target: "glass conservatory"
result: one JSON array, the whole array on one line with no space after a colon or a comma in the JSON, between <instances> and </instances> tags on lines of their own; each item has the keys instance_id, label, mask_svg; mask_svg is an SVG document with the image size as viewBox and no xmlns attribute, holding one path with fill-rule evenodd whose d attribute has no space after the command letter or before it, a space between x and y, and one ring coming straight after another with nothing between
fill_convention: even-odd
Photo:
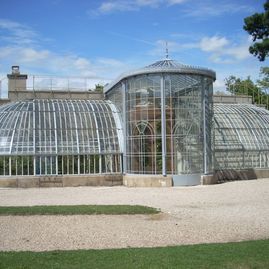
<instances>
[{"instance_id":1,"label":"glass conservatory","mask_svg":"<svg viewBox=\"0 0 269 269\"><path fill-rule=\"evenodd\" d=\"M66 100L25 100L0 106L0 175L4 176L29 175L73 175L94 174L121 173L122 160L121 159L122 132L119 113L115 106L110 101Z\"/></svg>"},{"instance_id":2,"label":"glass conservatory","mask_svg":"<svg viewBox=\"0 0 269 269\"><path fill-rule=\"evenodd\" d=\"M168 58L148 66L122 75L114 81L105 86L105 100L89 100L88 91L85 100L63 99L45 99L35 91L36 99L11 102L0 106L0 186L25 186L24 182L34 181L27 186L46 186L47 177L51 175L51 182L63 186L95 185L160 186L195 185L212 183L220 174L226 177L230 171L242 171L246 169L261 169L268 178L269 172L269 111L250 104L213 104L213 83L216 77L215 72L208 69L181 64ZM232 175L230 179L237 179Z\"/></svg>"},{"instance_id":3,"label":"glass conservatory","mask_svg":"<svg viewBox=\"0 0 269 269\"><path fill-rule=\"evenodd\" d=\"M250 104L214 104L214 119L215 141L215 170L224 170L231 169L238 170L248 168L269 168L269 111Z\"/></svg>"},{"instance_id":4,"label":"glass conservatory","mask_svg":"<svg viewBox=\"0 0 269 269\"><path fill-rule=\"evenodd\" d=\"M141 69L123 75L106 87L106 97L114 103L121 112L123 125L124 139L123 155L124 173L130 174L173 175L174 182L182 180L189 175L188 181L191 185L200 182L201 174L208 174L213 172L212 161L213 157L211 145L212 133L212 122L213 110L212 101L213 89L212 85L216 74L210 70L181 64L167 58Z\"/></svg>"}]
</instances>

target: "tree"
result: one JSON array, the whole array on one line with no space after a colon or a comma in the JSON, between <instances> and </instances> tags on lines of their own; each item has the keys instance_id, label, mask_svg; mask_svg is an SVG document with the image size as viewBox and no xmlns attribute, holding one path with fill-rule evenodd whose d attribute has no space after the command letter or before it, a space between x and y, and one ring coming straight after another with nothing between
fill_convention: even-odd
<instances>
[{"instance_id":1,"label":"tree","mask_svg":"<svg viewBox=\"0 0 269 269\"><path fill-rule=\"evenodd\" d=\"M233 94L238 95L249 95L254 96L255 94L258 90L257 86L254 83L250 78L249 76L245 79L238 78L234 76L231 76L225 79L225 84L227 91Z\"/></svg>"},{"instance_id":2,"label":"tree","mask_svg":"<svg viewBox=\"0 0 269 269\"><path fill-rule=\"evenodd\" d=\"M261 80L257 80L257 84L260 89L261 89L263 93L262 98L262 103L264 103L265 104L267 109L269 109L269 67L262 67L260 70L260 76L263 76Z\"/></svg>"},{"instance_id":3,"label":"tree","mask_svg":"<svg viewBox=\"0 0 269 269\"><path fill-rule=\"evenodd\" d=\"M252 37L252 38L255 43L251 46L249 48L249 52L255 56L257 56L260 61L264 61L267 56L269 56L269 0L267 0L264 5L265 12L263 13L256 13L251 16L245 18L244 20L245 24L243 27Z\"/></svg>"},{"instance_id":4,"label":"tree","mask_svg":"<svg viewBox=\"0 0 269 269\"><path fill-rule=\"evenodd\" d=\"M94 91L98 92L103 93L104 87L104 86L100 84L96 84L95 87Z\"/></svg>"},{"instance_id":5,"label":"tree","mask_svg":"<svg viewBox=\"0 0 269 269\"><path fill-rule=\"evenodd\" d=\"M260 88L251 80L249 76L245 79L238 78L234 76L231 76L227 78L226 77L225 82L226 90L231 93L235 95L247 95L252 97L253 101L257 104L261 104L261 100L262 92Z\"/></svg>"},{"instance_id":6,"label":"tree","mask_svg":"<svg viewBox=\"0 0 269 269\"><path fill-rule=\"evenodd\" d=\"M266 89L268 90L269 88L269 67L261 67L260 71L260 75L264 77L260 80L257 80L257 83L261 88Z\"/></svg>"}]
</instances>

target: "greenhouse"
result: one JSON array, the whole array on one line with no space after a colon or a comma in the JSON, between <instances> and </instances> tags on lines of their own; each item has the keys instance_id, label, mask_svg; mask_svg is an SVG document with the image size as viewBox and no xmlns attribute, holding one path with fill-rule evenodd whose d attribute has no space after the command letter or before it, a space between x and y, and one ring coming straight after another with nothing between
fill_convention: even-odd
<instances>
[{"instance_id":1,"label":"greenhouse","mask_svg":"<svg viewBox=\"0 0 269 269\"><path fill-rule=\"evenodd\" d=\"M214 104L214 111L215 149L215 170L223 171L230 170L240 170L248 168L259 168L263 169L269 167L269 111L251 104Z\"/></svg>"},{"instance_id":2,"label":"greenhouse","mask_svg":"<svg viewBox=\"0 0 269 269\"><path fill-rule=\"evenodd\" d=\"M213 95L213 83L216 73L208 69L184 65L167 58L146 67L123 75L106 87L106 97L114 103L122 113L122 120L124 136L123 157L123 168L125 173L141 175L147 174L173 177L174 184L187 182L191 184L199 184L202 174L209 174L213 172L212 162L213 158L211 141L212 137Z\"/></svg>"},{"instance_id":3,"label":"greenhouse","mask_svg":"<svg viewBox=\"0 0 269 269\"><path fill-rule=\"evenodd\" d=\"M122 133L119 114L115 106L110 101L89 101L59 100L25 100L18 102L8 104L0 107L0 174L5 176L28 175L98 174L107 173L121 173L121 147Z\"/></svg>"},{"instance_id":4,"label":"greenhouse","mask_svg":"<svg viewBox=\"0 0 269 269\"><path fill-rule=\"evenodd\" d=\"M57 99L51 91L31 92L26 88L28 76L19 73L18 68L13 73L8 75L10 96L17 99L0 106L0 186L20 187L100 185L153 186L172 186L210 184L221 180L269 177L269 111L251 104L251 100L246 103L214 103L213 84L216 78L215 72L209 69L181 64L171 59L167 58L142 68L123 74L104 87L104 94L98 93L69 91L64 94L57 92Z\"/></svg>"}]
</instances>

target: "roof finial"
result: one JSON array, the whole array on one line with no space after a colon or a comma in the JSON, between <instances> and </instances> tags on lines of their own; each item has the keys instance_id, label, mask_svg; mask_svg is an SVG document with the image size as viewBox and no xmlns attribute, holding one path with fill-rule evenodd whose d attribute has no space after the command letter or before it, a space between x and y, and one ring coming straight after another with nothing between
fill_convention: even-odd
<instances>
[{"instance_id":1,"label":"roof finial","mask_svg":"<svg viewBox=\"0 0 269 269\"><path fill-rule=\"evenodd\" d=\"M168 46L168 42L166 40L166 59L169 59Z\"/></svg>"}]
</instances>

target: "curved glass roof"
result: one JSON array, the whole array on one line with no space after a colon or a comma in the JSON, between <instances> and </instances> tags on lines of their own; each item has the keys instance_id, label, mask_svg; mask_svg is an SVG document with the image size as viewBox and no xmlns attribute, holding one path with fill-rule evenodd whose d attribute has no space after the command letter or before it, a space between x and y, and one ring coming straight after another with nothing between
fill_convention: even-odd
<instances>
[{"instance_id":1,"label":"curved glass roof","mask_svg":"<svg viewBox=\"0 0 269 269\"><path fill-rule=\"evenodd\" d=\"M214 104L214 108L215 150L240 150L269 151L269 111L265 109L257 107L258 106L247 104Z\"/></svg>"},{"instance_id":2,"label":"curved glass roof","mask_svg":"<svg viewBox=\"0 0 269 269\"><path fill-rule=\"evenodd\" d=\"M0 106L0 155L26 155L79 154L97 154L118 153L122 152L121 146L123 138L118 109L109 101L77 100L25 100Z\"/></svg>"},{"instance_id":3,"label":"curved glass roof","mask_svg":"<svg viewBox=\"0 0 269 269\"><path fill-rule=\"evenodd\" d=\"M166 58L166 59L155 62L152 64L145 67L144 68L146 69L151 68L155 69L153 68L186 68L187 66L170 59Z\"/></svg>"},{"instance_id":4,"label":"curved glass roof","mask_svg":"<svg viewBox=\"0 0 269 269\"><path fill-rule=\"evenodd\" d=\"M216 73L210 69L199 67L194 66L186 65L179 63L178 62L168 58L162 60L160 60L152 64L142 68L125 73L124 73L105 87L105 92L109 91L112 88L123 79L127 78L132 76L145 74L160 73L172 73L187 74L191 74L202 75L210 77L214 80L216 79Z\"/></svg>"}]
</instances>

